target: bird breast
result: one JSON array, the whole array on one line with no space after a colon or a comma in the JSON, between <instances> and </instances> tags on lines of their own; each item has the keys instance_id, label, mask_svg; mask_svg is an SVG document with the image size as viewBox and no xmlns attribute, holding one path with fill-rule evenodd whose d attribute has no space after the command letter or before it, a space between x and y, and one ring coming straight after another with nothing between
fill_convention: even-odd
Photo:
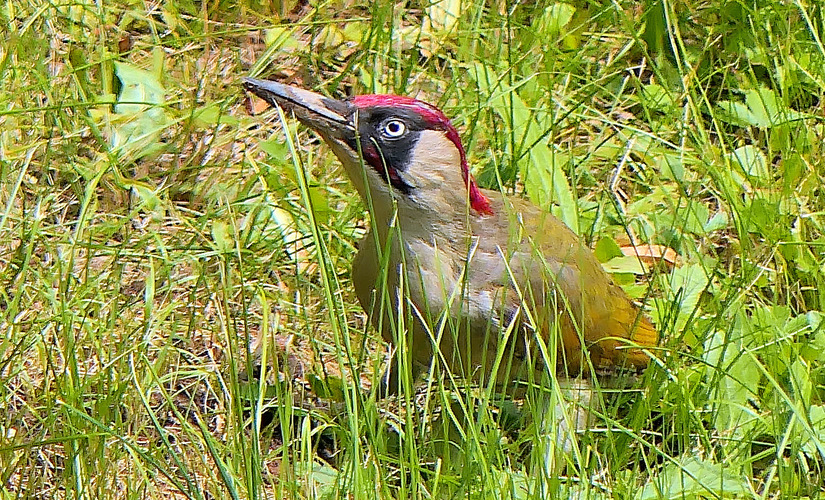
<instances>
[{"instance_id":1,"label":"bird breast","mask_svg":"<svg viewBox=\"0 0 825 500\"><path fill-rule=\"evenodd\" d=\"M370 232L361 243L359 252L353 263L353 278L359 301L387 342L396 342L399 334L406 335L415 361L422 364L430 363L435 338L441 336L440 349L448 358L458 352L467 350L468 334L473 338L480 337L472 332L488 332L496 336L500 330L503 316L512 316L502 295L503 287L497 285L506 275L506 267L501 256L478 252L477 240L464 237L462 242L428 238L406 238L402 243L397 235L390 246L386 278L383 282L375 236ZM475 359L483 357L485 353L479 348L464 361L477 368L486 363ZM391 324L405 324L405 332L393 332ZM494 281L489 280L491 273L499 274ZM407 316L400 323L399 314Z\"/></svg>"}]
</instances>

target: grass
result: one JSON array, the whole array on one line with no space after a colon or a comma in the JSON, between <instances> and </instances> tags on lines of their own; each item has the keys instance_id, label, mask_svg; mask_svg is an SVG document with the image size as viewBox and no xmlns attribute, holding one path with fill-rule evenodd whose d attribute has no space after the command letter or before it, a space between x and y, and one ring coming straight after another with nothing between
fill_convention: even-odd
<instances>
[{"instance_id":1,"label":"grass","mask_svg":"<svg viewBox=\"0 0 825 500\"><path fill-rule=\"evenodd\" d=\"M441 1L361 7L346 0L326 2L5 3L0 11L7 29L0 53L0 280L0 392L0 493L3 498L319 498L538 497L525 460L534 432L518 423L517 405L496 402L483 390L461 392L436 376L427 387L387 402L372 391L384 362L384 346L357 306L348 272L355 245L369 219L328 149L301 128L280 129L277 112L250 114L238 81L242 75L261 75L340 97L351 93L392 92L418 96L443 108L460 130L478 180L547 206L586 239L628 292L644 300L664 339L653 364L628 390L600 394L607 404L598 424L581 439L586 458L554 483L559 495L598 498L819 498L825 483L825 335L823 331L823 115L825 14L814 2L599 2L551 5ZM442 413L460 400L479 410L463 455L453 461L436 452ZM644 272L620 251L635 242L671 247L680 257L671 267L655 259Z\"/></svg>"}]
</instances>

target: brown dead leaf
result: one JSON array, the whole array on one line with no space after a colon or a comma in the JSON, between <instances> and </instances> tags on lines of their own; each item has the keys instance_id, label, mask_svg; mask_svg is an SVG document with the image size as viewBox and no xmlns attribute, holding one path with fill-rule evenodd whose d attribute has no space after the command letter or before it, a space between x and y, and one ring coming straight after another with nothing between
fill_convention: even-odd
<instances>
[{"instance_id":1,"label":"brown dead leaf","mask_svg":"<svg viewBox=\"0 0 825 500\"><path fill-rule=\"evenodd\" d=\"M675 266L678 260L678 254L672 248L662 245L646 244L648 245L628 246L622 246L621 251L626 256L635 256L646 265L654 265L659 262L663 262L671 267Z\"/></svg>"},{"instance_id":2,"label":"brown dead leaf","mask_svg":"<svg viewBox=\"0 0 825 500\"><path fill-rule=\"evenodd\" d=\"M267 110L270 106L267 102L260 98L249 95L247 95L245 101L245 106L248 113L253 116L258 115L262 113Z\"/></svg>"}]
</instances>

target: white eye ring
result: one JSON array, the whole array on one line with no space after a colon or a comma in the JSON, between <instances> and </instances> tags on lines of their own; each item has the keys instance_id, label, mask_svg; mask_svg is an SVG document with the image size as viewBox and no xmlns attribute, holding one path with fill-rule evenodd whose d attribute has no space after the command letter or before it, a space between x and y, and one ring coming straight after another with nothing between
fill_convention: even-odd
<instances>
[{"instance_id":1,"label":"white eye ring","mask_svg":"<svg viewBox=\"0 0 825 500\"><path fill-rule=\"evenodd\" d=\"M406 133L407 129L405 124L403 121L396 119L392 119L385 122L382 127L382 134L387 138L392 139L396 139L402 137Z\"/></svg>"}]
</instances>

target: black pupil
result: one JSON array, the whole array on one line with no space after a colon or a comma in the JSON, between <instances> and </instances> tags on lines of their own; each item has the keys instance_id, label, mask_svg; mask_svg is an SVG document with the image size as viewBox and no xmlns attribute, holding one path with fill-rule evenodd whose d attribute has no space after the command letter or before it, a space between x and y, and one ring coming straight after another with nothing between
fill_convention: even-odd
<instances>
[{"instance_id":1,"label":"black pupil","mask_svg":"<svg viewBox=\"0 0 825 500\"><path fill-rule=\"evenodd\" d=\"M387 124L386 127L388 134L393 135L393 136L398 134L402 131L402 127L400 123L397 121L392 121Z\"/></svg>"}]
</instances>

